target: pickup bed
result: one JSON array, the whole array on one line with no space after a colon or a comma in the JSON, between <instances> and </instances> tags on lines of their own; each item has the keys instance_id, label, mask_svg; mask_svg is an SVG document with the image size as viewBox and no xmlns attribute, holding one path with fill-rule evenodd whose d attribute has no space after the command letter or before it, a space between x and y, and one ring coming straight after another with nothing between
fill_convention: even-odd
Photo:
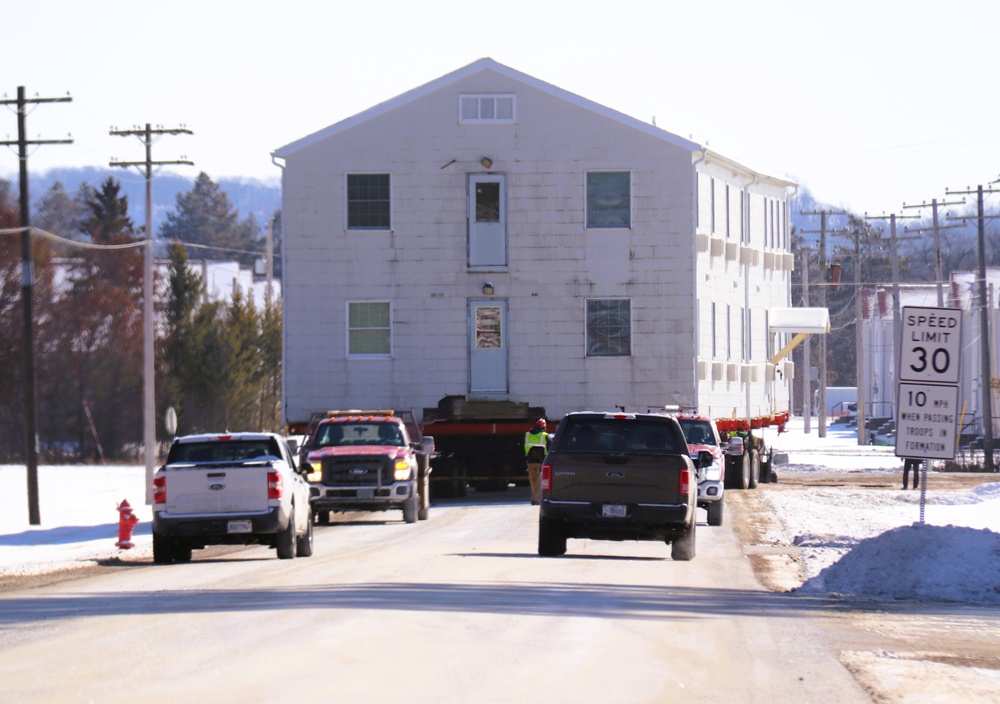
<instances>
[{"instance_id":1,"label":"pickup bed","mask_svg":"<svg viewBox=\"0 0 1000 704\"><path fill-rule=\"evenodd\" d=\"M216 544L263 544L276 549L279 559L312 555L313 537L308 485L300 474L285 439L274 433L226 433L182 436L173 441L165 464L153 477L153 562L164 564L190 561L193 550Z\"/></svg>"},{"instance_id":2,"label":"pickup bed","mask_svg":"<svg viewBox=\"0 0 1000 704\"><path fill-rule=\"evenodd\" d=\"M565 416L559 426L542 467L542 499L540 509L538 551L541 556L565 555L568 537L609 540L662 540L671 545L673 560L691 560L695 555L697 485L695 470L683 433L676 419L662 414L575 412ZM706 452L700 462L711 461Z\"/></svg>"}]
</instances>

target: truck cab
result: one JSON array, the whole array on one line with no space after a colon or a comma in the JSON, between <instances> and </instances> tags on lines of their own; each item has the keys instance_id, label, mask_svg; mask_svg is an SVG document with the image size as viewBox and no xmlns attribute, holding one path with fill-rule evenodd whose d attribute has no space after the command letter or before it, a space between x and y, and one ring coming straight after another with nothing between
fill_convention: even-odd
<instances>
[{"instance_id":1,"label":"truck cab","mask_svg":"<svg viewBox=\"0 0 1000 704\"><path fill-rule=\"evenodd\" d=\"M314 426L304 449L306 474L310 487L310 503L319 523L328 523L331 511L368 511L402 509L404 522L411 523L427 518L429 503L427 492L428 456L430 452L426 444L412 437L413 430L419 431L415 423L409 424L393 410L351 410L347 411L329 411Z\"/></svg>"}]
</instances>

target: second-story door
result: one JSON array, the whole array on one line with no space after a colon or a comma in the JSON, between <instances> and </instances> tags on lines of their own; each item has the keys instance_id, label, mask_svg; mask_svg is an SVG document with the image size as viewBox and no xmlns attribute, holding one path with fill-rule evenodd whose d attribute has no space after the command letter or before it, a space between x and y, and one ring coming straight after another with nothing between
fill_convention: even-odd
<instances>
[{"instance_id":1,"label":"second-story door","mask_svg":"<svg viewBox=\"0 0 1000 704\"><path fill-rule=\"evenodd\" d=\"M506 180L504 174L472 174L469 178L469 267L507 267L506 194Z\"/></svg>"}]
</instances>

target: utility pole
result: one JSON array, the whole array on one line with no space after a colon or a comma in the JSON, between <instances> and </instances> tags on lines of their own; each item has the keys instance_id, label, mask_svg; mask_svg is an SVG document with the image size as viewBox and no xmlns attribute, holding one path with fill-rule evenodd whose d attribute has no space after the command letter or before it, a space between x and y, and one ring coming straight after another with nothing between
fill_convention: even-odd
<instances>
[{"instance_id":1,"label":"utility pole","mask_svg":"<svg viewBox=\"0 0 1000 704\"><path fill-rule=\"evenodd\" d=\"M992 366L990 356L990 330L989 321L990 313L987 296L985 239L984 193L998 193L998 190L984 189L981 184L976 190L956 191L946 190L947 195L977 195L978 271L978 295L980 311L981 373L982 381L984 469L988 472L996 472L993 455L992 375Z\"/></svg>"},{"instance_id":2,"label":"utility pole","mask_svg":"<svg viewBox=\"0 0 1000 704\"><path fill-rule=\"evenodd\" d=\"M941 235L940 230L949 227L956 227L959 225L942 227L939 224L938 208L942 206L957 205L964 205L965 200L939 203L936 199L932 199L931 205L932 209L932 217L935 248L935 278L937 289L937 303L938 307L944 307L943 276L942 265L941 244L940 239ZM925 202L919 205L913 204L909 205L903 204L903 209L925 207L929 204ZM916 229L912 232L920 232L926 230L920 229Z\"/></svg>"},{"instance_id":3,"label":"utility pole","mask_svg":"<svg viewBox=\"0 0 1000 704\"><path fill-rule=\"evenodd\" d=\"M866 430L865 396L864 392L865 366L861 341L862 337L863 314L862 307L861 257L860 244L862 237L871 234L866 222L861 228L850 231L833 233L853 238L854 242L855 314L856 337L855 335L856 359L857 396L857 429L858 445L868 445Z\"/></svg>"},{"instance_id":4,"label":"utility pole","mask_svg":"<svg viewBox=\"0 0 1000 704\"><path fill-rule=\"evenodd\" d=\"M16 101L6 99L0 100L1 105L16 105L18 125L18 142L2 141L0 145L18 147L22 265L22 298L24 314L24 353L26 436L26 461L29 525L41 525L38 484L35 369L34 360L33 286L34 280L30 230L30 206L27 162L29 145L58 144L71 144L73 140L28 140L26 126L27 104L71 102L72 98L68 96L60 98L25 98L25 87L19 85Z\"/></svg>"},{"instance_id":5,"label":"utility pole","mask_svg":"<svg viewBox=\"0 0 1000 704\"><path fill-rule=\"evenodd\" d=\"M810 372L811 358L810 337L806 336L802 344L803 350L803 365L806 372L802 374L804 433L811 434L811 376ZM807 308L810 306L809 291L809 260L810 251L809 247L803 247L801 251L803 260L802 272L803 298L803 306Z\"/></svg>"},{"instance_id":6,"label":"utility pole","mask_svg":"<svg viewBox=\"0 0 1000 704\"><path fill-rule=\"evenodd\" d=\"M146 159L142 162L120 162L112 159L110 166L127 168L134 167L146 178L145 202L145 223L146 245L144 255L144 306L143 310L144 330L144 454L146 472L146 505L152 505L152 479L155 468L156 456L154 337L154 283L153 279L154 249L154 240L152 224L152 179L154 166L171 165L193 165L191 161L184 159L169 161L152 161L153 136L193 134L191 130L184 127L168 129L160 127L154 129L147 122L144 129L120 130L113 128L109 134L113 136L137 136L144 143Z\"/></svg>"},{"instance_id":7,"label":"utility pole","mask_svg":"<svg viewBox=\"0 0 1000 704\"><path fill-rule=\"evenodd\" d=\"M826 423L827 349L827 335L819 335L818 410L818 435L821 439L826 437ZM824 279L819 286L819 307L827 308L826 285L826 274L827 268L826 251L827 215L848 215L845 211L820 210L822 211L800 212L801 215L820 215L821 220L819 248L819 269L824 272ZM818 231L803 231L803 234L814 234ZM807 368L804 373L811 377L811 370Z\"/></svg>"}]
</instances>

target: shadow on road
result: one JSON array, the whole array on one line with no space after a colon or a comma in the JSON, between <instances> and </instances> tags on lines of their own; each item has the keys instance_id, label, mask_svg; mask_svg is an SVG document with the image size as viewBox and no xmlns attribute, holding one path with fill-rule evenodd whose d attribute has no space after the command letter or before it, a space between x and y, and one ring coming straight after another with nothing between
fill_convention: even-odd
<instances>
[{"instance_id":1,"label":"shadow on road","mask_svg":"<svg viewBox=\"0 0 1000 704\"><path fill-rule=\"evenodd\" d=\"M741 615L778 615L786 617L799 613L837 610L836 601L751 590L603 584L556 584L528 582L499 584L461 583L369 583L252 590L194 590L100 593L0 599L0 628L39 620L145 614L240 612L278 612L291 609L326 610L366 610L511 614L674 620Z\"/></svg>"}]
</instances>

